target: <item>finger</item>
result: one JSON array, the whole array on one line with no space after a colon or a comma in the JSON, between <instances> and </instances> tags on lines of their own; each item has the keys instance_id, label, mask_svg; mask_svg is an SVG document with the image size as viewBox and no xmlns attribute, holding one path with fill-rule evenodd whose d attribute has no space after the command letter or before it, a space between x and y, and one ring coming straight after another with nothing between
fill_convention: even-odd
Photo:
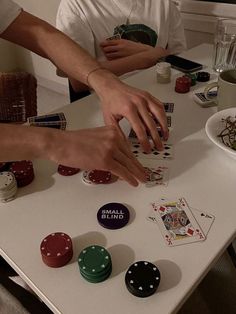
<instances>
[{"instance_id":1,"label":"finger","mask_svg":"<svg viewBox=\"0 0 236 314\"><path fill-rule=\"evenodd\" d=\"M163 138L166 142L167 139L168 141L169 133L167 122L167 119L166 114L164 109L164 105L154 97L151 94L150 96L152 104L152 105L149 104L150 111L152 112L152 113L157 119L160 124L162 130Z\"/></svg>"},{"instance_id":2,"label":"finger","mask_svg":"<svg viewBox=\"0 0 236 314\"><path fill-rule=\"evenodd\" d=\"M120 163L119 161L114 161L114 167L111 169L110 170L113 174L117 176L123 180L127 181L129 184L135 187L138 186L138 180L132 175L128 169L121 164Z\"/></svg>"},{"instance_id":3,"label":"finger","mask_svg":"<svg viewBox=\"0 0 236 314\"><path fill-rule=\"evenodd\" d=\"M146 126L150 134L152 139L155 146L158 150L163 150L163 146L162 142L158 133L157 126L152 117L147 109L148 109L146 105L142 104L139 108L140 115Z\"/></svg>"},{"instance_id":4,"label":"finger","mask_svg":"<svg viewBox=\"0 0 236 314\"><path fill-rule=\"evenodd\" d=\"M106 40L100 43L100 47L115 46L119 44L119 40L115 39L117 40Z\"/></svg>"},{"instance_id":5,"label":"finger","mask_svg":"<svg viewBox=\"0 0 236 314\"><path fill-rule=\"evenodd\" d=\"M112 52L106 53L104 51L104 53L107 58L107 59L111 60L116 59L123 57L123 54L121 52L117 51L116 52Z\"/></svg>"},{"instance_id":6,"label":"finger","mask_svg":"<svg viewBox=\"0 0 236 314\"><path fill-rule=\"evenodd\" d=\"M137 180L141 182L145 182L146 181L146 177L144 168L142 167L141 169L136 165L134 157L130 158L125 155L122 151L117 151L114 156L115 160L119 162L119 163L123 168L125 175L126 173L126 178L129 177L133 177ZM124 177L121 178L125 179Z\"/></svg>"},{"instance_id":7,"label":"finger","mask_svg":"<svg viewBox=\"0 0 236 314\"><path fill-rule=\"evenodd\" d=\"M138 110L133 110L125 117L127 118L136 134L139 141L142 147L145 152L150 153L151 151L151 146L148 139L146 131L146 128L137 111Z\"/></svg>"},{"instance_id":8,"label":"finger","mask_svg":"<svg viewBox=\"0 0 236 314\"><path fill-rule=\"evenodd\" d=\"M118 46L106 46L108 47L103 47L102 49L104 53L113 53L118 52L119 48Z\"/></svg>"}]
</instances>

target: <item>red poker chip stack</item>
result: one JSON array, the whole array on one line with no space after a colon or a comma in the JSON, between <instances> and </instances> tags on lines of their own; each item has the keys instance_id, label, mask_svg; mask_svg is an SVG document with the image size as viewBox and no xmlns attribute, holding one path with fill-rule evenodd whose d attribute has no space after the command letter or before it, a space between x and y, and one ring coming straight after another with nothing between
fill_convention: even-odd
<instances>
[{"instance_id":1,"label":"red poker chip stack","mask_svg":"<svg viewBox=\"0 0 236 314\"><path fill-rule=\"evenodd\" d=\"M7 163L5 162L0 162L0 172L1 172L5 171L7 167Z\"/></svg>"},{"instance_id":2,"label":"red poker chip stack","mask_svg":"<svg viewBox=\"0 0 236 314\"><path fill-rule=\"evenodd\" d=\"M191 83L191 79L188 77L178 77L176 80L175 91L178 93L186 93L190 91Z\"/></svg>"},{"instance_id":3,"label":"red poker chip stack","mask_svg":"<svg viewBox=\"0 0 236 314\"><path fill-rule=\"evenodd\" d=\"M71 176L77 174L80 170L79 168L75 168L62 165L59 165L58 168L58 170L57 170L60 175L65 176Z\"/></svg>"},{"instance_id":4,"label":"red poker chip stack","mask_svg":"<svg viewBox=\"0 0 236 314\"><path fill-rule=\"evenodd\" d=\"M41 243L40 248L42 259L45 264L50 267L61 267L67 264L71 259L73 255L73 251L72 240L67 234L61 232L57 232L49 235L43 239Z\"/></svg>"},{"instance_id":5,"label":"red poker chip stack","mask_svg":"<svg viewBox=\"0 0 236 314\"><path fill-rule=\"evenodd\" d=\"M31 161L27 160L23 160L21 161L17 161L12 163L10 167L10 170L14 175L16 179L18 188L19 187L22 187L27 185L31 183L33 181L34 177L34 173L33 164Z\"/></svg>"}]
</instances>

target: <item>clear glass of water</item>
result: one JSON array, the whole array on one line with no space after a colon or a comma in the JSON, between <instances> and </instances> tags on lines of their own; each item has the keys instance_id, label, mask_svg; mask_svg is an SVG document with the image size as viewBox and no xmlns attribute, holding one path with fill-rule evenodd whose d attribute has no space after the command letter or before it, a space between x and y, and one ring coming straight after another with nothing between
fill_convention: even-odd
<instances>
[{"instance_id":1,"label":"clear glass of water","mask_svg":"<svg viewBox=\"0 0 236 314\"><path fill-rule=\"evenodd\" d=\"M236 68L236 19L219 19L217 23L214 40L214 46L213 65L213 69L217 72L221 72L225 70L232 69Z\"/></svg>"}]
</instances>

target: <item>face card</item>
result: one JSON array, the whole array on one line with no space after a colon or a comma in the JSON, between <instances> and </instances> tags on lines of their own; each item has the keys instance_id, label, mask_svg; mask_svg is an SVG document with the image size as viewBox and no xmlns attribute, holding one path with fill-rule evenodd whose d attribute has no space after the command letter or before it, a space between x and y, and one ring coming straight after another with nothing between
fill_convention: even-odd
<instances>
[{"instance_id":1,"label":"face card","mask_svg":"<svg viewBox=\"0 0 236 314\"><path fill-rule=\"evenodd\" d=\"M121 38L120 34L115 34L112 36L105 39L108 40L116 40L121 39Z\"/></svg>"},{"instance_id":2,"label":"face card","mask_svg":"<svg viewBox=\"0 0 236 314\"><path fill-rule=\"evenodd\" d=\"M165 111L167 113L173 113L174 109L174 103L163 102Z\"/></svg>"},{"instance_id":3,"label":"face card","mask_svg":"<svg viewBox=\"0 0 236 314\"><path fill-rule=\"evenodd\" d=\"M156 202L151 203L151 206L155 213L155 218L158 225L161 231L163 237L165 241L168 246L173 246L186 244L205 240L206 238L200 227L195 219L184 198L180 198L175 201L162 204L154 203Z\"/></svg>"},{"instance_id":4,"label":"face card","mask_svg":"<svg viewBox=\"0 0 236 314\"><path fill-rule=\"evenodd\" d=\"M168 186L168 180L169 174L168 167L160 166L158 167L144 167L145 169L147 181L145 184L146 187L152 187L158 185Z\"/></svg>"},{"instance_id":5,"label":"face card","mask_svg":"<svg viewBox=\"0 0 236 314\"><path fill-rule=\"evenodd\" d=\"M143 152L142 148L138 140L134 138L130 138L131 148L132 151L134 155L137 159L147 159L164 160L168 160L173 159L174 155L174 152L173 145L168 143L163 143L164 147L164 149L163 151L159 151L155 148L153 148L151 149L151 153L147 154L148 153Z\"/></svg>"}]
</instances>

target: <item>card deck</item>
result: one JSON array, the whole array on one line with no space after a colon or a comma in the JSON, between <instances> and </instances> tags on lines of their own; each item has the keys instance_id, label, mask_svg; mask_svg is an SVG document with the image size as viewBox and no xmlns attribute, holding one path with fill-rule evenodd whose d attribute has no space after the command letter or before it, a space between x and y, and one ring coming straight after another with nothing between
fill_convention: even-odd
<instances>
[{"instance_id":1,"label":"card deck","mask_svg":"<svg viewBox=\"0 0 236 314\"><path fill-rule=\"evenodd\" d=\"M173 113L174 109L174 103L163 102L166 114L167 113Z\"/></svg>"},{"instance_id":2,"label":"card deck","mask_svg":"<svg viewBox=\"0 0 236 314\"><path fill-rule=\"evenodd\" d=\"M173 145L168 143L163 143L164 147L164 149L165 150L161 151L156 150L158 149L152 148L151 153L147 154L148 153L143 152L142 148L138 140L134 138L130 138L129 140L131 144L131 149L136 158L141 159L149 159L162 160L166 160L173 159L174 155L174 152Z\"/></svg>"},{"instance_id":3,"label":"card deck","mask_svg":"<svg viewBox=\"0 0 236 314\"><path fill-rule=\"evenodd\" d=\"M66 119L64 113L60 112L62 113L57 113L39 116L36 116L28 118L28 122L30 126L46 127L55 128L63 130L67 129L66 128L66 123L67 125Z\"/></svg>"},{"instance_id":4,"label":"card deck","mask_svg":"<svg viewBox=\"0 0 236 314\"><path fill-rule=\"evenodd\" d=\"M157 202L151 202L151 212L148 216L148 220L152 221L157 223L160 229L162 234L165 241L168 246L173 246L186 244L199 241L202 241L206 239L205 235L194 217L184 198L180 198L172 202L161 203Z\"/></svg>"},{"instance_id":5,"label":"card deck","mask_svg":"<svg viewBox=\"0 0 236 314\"><path fill-rule=\"evenodd\" d=\"M146 187L150 187L158 185L168 186L168 167L162 166L158 166L160 167L145 167L147 181L145 184Z\"/></svg>"}]
</instances>

